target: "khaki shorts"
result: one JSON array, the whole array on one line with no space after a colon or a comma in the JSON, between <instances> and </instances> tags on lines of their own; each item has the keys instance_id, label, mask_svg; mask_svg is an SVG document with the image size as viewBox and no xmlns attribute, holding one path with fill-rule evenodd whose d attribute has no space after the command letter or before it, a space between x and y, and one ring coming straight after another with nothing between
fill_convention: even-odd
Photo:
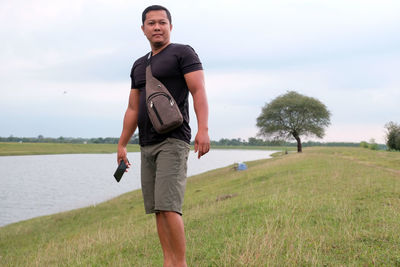
<instances>
[{"instance_id":1,"label":"khaki shorts","mask_svg":"<svg viewBox=\"0 0 400 267\"><path fill-rule=\"evenodd\" d=\"M187 167L187 162L190 146L186 142L173 138L168 138L162 142L154 145L144 146L141 147L141 183L145 209L147 214L154 213L161 211L173 211L182 215L182 207L186 185Z\"/></svg>"}]
</instances>

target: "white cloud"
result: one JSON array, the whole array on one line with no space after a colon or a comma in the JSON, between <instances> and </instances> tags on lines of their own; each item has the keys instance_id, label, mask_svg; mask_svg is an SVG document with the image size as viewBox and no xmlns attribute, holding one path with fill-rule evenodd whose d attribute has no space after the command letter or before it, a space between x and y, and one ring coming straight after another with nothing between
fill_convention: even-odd
<instances>
[{"instance_id":1,"label":"white cloud","mask_svg":"<svg viewBox=\"0 0 400 267\"><path fill-rule=\"evenodd\" d=\"M294 90L305 95L315 97L323 102L332 113L331 119L332 123L327 132L327 136L324 140L340 141L340 137L347 141L359 141L366 139L365 135L371 134L368 139L372 137L382 142L381 129L385 123L396 118L400 117L400 111L396 102L400 95L400 91L395 88L378 87L353 88L349 87L345 89L334 83L337 76L328 71L318 71L318 68L311 67L298 70L293 69L285 70L262 71L258 70L252 71L220 73L208 73L207 80L207 88L210 101L210 123L218 127L217 139L224 137L239 137L234 129L238 125L244 129L242 135L254 136L257 132L255 125L263 105L289 90ZM248 129L253 129L250 135Z\"/></svg>"},{"instance_id":2,"label":"white cloud","mask_svg":"<svg viewBox=\"0 0 400 267\"><path fill-rule=\"evenodd\" d=\"M255 120L264 104L288 90L295 90L303 94L316 97L326 104L332 112L332 125L328 130L326 139L342 138L347 140L375 138L379 140L379 131L387 121L396 120L400 115L397 105L400 83L397 72L400 67L400 37L398 33L400 1L343 1L295 0L273 1L226 1L172 1L162 0L158 2L168 7L172 13L173 24L172 41L188 43L196 49L205 66L207 88L210 105L210 132L214 138L247 138L256 134ZM59 0L17 1L6 0L0 2L0 37L2 41L0 45L0 111L12 115L29 114L36 117L39 127L53 129L51 125L39 121L41 117L52 116L70 117L84 125L87 118L97 119L103 117L115 124L111 117L119 118L123 115L129 91L129 70L134 60L148 51L149 46L140 29L141 12L149 4L126 0L111 1L101 0ZM8 134L12 128L7 128L7 117L2 116L0 136ZM19 128L18 132L29 133L29 128ZM196 127L196 119L192 112L192 127ZM57 108L64 111L57 114Z\"/></svg>"},{"instance_id":3,"label":"white cloud","mask_svg":"<svg viewBox=\"0 0 400 267\"><path fill-rule=\"evenodd\" d=\"M83 0L70 0L66 1L52 0L37 0L33 1L19 0L13 1L2 1L0 4L0 23L7 28L11 28L15 30L21 31L20 34L24 34L28 31L42 31L49 28L52 28L59 23L73 21L82 14Z\"/></svg>"},{"instance_id":4,"label":"white cloud","mask_svg":"<svg viewBox=\"0 0 400 267\"><path fill-rule=\"evenodd\" d=\"M369 142L372 138L376 142L380 144L385 144L385 132L384 125L376 124L356 124L358 123L350 124L344 124L338 123L328 128L326 134L325 138L323 140L327 142L359 142L364 141Z\"/></svg>"},{"instance_id":5,"label":"white cloud","mask_svg":"<svg viewBox=\"0 0 400 267\"><path fill-rule=\"evenodd\" d=\"M120 82L108 83L103 82L99 83L68 83L44 83L36 84L31 87L21 87L17 90L11 91L0 99L0 112L5 113L13 109L13 113L24 114L26 110L30 110L30 115L34 115L38 116L51 113L56 116L66 116L65 111L68 111L68 115L77 116L78 120L84 111L86 116L98 116L102 117L117 116L126 109L130 88L129 82L121 83Z\"/></svg>"}]
</instances>

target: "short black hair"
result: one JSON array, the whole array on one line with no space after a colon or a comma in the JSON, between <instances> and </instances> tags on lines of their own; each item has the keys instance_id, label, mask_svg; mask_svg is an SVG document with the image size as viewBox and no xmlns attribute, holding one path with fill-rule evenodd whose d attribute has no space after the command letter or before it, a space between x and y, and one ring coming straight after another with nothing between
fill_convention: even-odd
<instances>
[{"instance_id":1,"label":"short black hair","mask_svg":"<svg viewBox=\"0 0 400 267\"><path fill-rule=\"evenodd\" d=\"M142 16L142 23L143 25L146 18L146 14L151 11L162 10L164 10L166 13L169 21L171 25L172 23L171 15L168 9L162 6L158 5L153 5L148 7L143 11Z\"/></svg>"}]
</instances>

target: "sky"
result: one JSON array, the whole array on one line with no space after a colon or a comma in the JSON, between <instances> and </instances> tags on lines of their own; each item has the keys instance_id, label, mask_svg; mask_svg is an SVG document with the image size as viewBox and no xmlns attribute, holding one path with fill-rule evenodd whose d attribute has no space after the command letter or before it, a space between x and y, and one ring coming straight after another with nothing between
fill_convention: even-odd
<instances>
[{"instance_id":1,"label":"sky","mask_svg":"<svg viewBox=\"0 0 400 267\"><path fill-rule=\"evenodd\" d=\"M159 4L166 6L171 11L173 28L171 35L171 42L191 45L199 55L204 67L209 108L209 133L212 140L223 138L248 138L257 136L256 120L265 104L290 90L319 99L331 113L331 122L323 139L311 138L307 140L327 142L352 142L369 141L372 137L379 143L385 143L385 124L391 121L400 122L400 33L400 1L335 0L227 1L223 0L183 1L73 0L0 0L0 136L34 137L40 135L47 137L119 137L130 90L130 70L134 61L151 49L141 29L141 13L148 5ZM193 136L197 129L196 117L191 104L191 124Z\"/></svg>"}]
</instances>

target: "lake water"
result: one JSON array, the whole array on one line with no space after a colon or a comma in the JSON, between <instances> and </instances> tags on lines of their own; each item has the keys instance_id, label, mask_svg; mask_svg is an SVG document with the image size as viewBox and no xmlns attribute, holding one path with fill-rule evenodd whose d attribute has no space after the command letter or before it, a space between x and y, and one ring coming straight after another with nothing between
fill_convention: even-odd
<instances>
[{"instance_id":1,"label":"lake water","mask_svg":"<svg viewBox=\"0 0 400 267\"><path fill-rule=\"evenodd\" d=\"M56 155L14 156L6 156L0 157L0 226L38 216L51 214L63 211L94 205L122 194L140 188L140 152L128 153L128 157L132 165L128 173L124 174L120 183L116 182L113 176L116 167L116 154L78 154ZM193 151L190 152L188 162L188 176L190 176L238 162L269 158L274 151L248 150L212 150L199 160Z\"/></svg>"}]
</instances>

